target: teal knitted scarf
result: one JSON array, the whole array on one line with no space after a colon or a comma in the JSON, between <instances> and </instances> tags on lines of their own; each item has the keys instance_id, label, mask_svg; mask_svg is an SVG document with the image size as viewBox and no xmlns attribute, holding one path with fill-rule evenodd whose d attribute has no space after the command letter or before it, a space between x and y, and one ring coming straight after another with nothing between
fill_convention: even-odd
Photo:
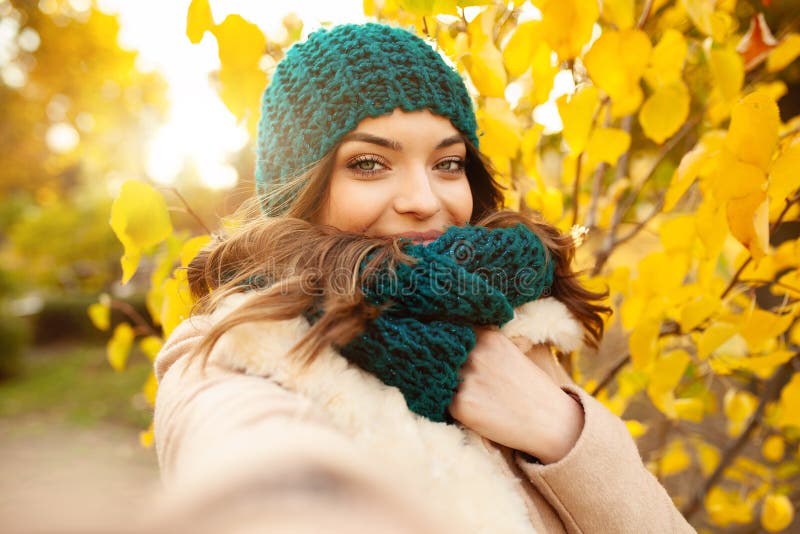
<instances>
[{"instance_id":1,"label":"teal knitted scarf","mask_svg":"<svg viewBox=\"0 0 800 534\"><path fill-rule=\"evenodd\" d=\"M368 303L382 307L380 315L369 323L362 333L343 346L336 347L345 358L402 392L410 410L437 422L452 422L447 409L455 394L460 381L458 373L476 343L473 326L502 325L513 318L515 307L549 294L554 275L554 267L538 237L523 224L514 227L493 229L474 226L452 227L431 244L406 244L402 250L417 260L413 265L399 263L394 269L384 268L366 280L362 288ZM306 316L313 322L322 314L319 310Z\"/></svg>"}]
</instances>

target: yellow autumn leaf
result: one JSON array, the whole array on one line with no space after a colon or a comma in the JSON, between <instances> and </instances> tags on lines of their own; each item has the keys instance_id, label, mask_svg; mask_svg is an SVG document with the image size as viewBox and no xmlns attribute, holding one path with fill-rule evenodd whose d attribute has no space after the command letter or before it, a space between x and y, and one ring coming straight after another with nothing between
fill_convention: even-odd
<instances>
[{"instance_id":1,"label":"yellow autumn leaf","mask_svg":"<svg viewBox=\"0 0 800 534\"><path fill-rule=\"evenodd\" d=\"M151 371L148 376L147 380L143 386L142 392L148 404L151 408L155 406L155 402L158 386L158 382L155 375L153 371Z\"/></svg>"},{"instance_id":2,"label":"yellow autumn leaf","mask_svg":"<svg viewBox=\"0 0 800 534\"><path fill-rule=\"evenodd\" d=\"M753 414L758 403L758 399L753 394L746 391L738 391L730 388L725 394L723 402L725 416L728 418L727 432L730 437L737 437L743 430L745 425Z\"/></svg>"},{"instance_id":3,"label":"yellow autumn leaf","mask_svg":"<svg viewBox=\"0 0 800 534\"><path fill-rule=\"evenodd\" d=\"M545 220L555 225L563 217L563 209L564 203L562 191L555 187L548 186L543 189L537 188L533 188L527 192L524 199L528 207L540 213Z\"/></svg>"},{"instance_id":4,"label":"yellow autumn leaf","mask_svg":"<svg viewBox=\"0 0 800 534\"><path fill-rule=\"evenodd\" d=\"M734 27L734 21L730 14L720 9L715 0L682 0L682 5L684 6L689 17L699 31L711 37L717 42L723 42Z\"/></svg>"},{"instance_id":5,"label":"yellow autumn leaf","mask_svg":"<svg viewBox=\"0 0 800 534\"><path fill-rule=\"evenodd\" d=\"M213 31L218 43L218 54L222 68L237 69L248 69L256 67L266 51L267 40L263 33L258 26L235 14L231 14L226 17L222 23L215 27Z\"/></svg>"},{"instance_id":6,"label":"yellow autumn leaf","mask_svg":"<svg viewBox=\"0 0 800 534\"><path fill-rule=\"evenodd\" d=\"M704 476L709 476L716 468L720 460L720 453L717 448L697 438L692 443L697 453L701 470Z\"/></svg>"},{"instance_id":7,"label":"yellow autumn leaf","mask_svg":"<svg viewBox=\"0 0 800 534\"><path fill-rule=\"evenodd\" d=\"M731 114L731 120L724 146L740 161L756 166L765 171L769 168L778 139L778 130L780 123L779 113L777 105L770 95L762 91L756 91L746 96L735 105Z\"/></svg>"},{"instance_id":8,"label":"yellow autumn leaf","mask_svg":"<svg viewBox=\"0 0 800 534\"><path fill-rule=\"evenodd\" d=\"M115 329L111 338L107 344L106 352L108 362L115 371L123 371L126 365L134 337L134 332L132 327L127 323L120 323Z\"/></svg>"},{"instance_id":9,"label":"yellow autumn leaf","mask_svg":"<svg viewBox=\"0 0 800 534\"><path fill-rule=\"evenodd\" d=\"M464 57L463 60L472 81L475 86L482 95L489 97L503 98L507 82L506 74L502 64L502 56L493 43L485 40L481 46L472 46L469 56Z\"/></svg>"},{"instance_id":10,"label":"yellow autumn leaf","mask_svg":"<svg viewBox=\"0 0 800 534\"><path fill-rule=\"evenodd\" d=\"M515 78L527 71L531 66L535 53L543 41L543 37L541 21L532 20L524 22L518 25L503 50L503 62L510 77Z\"/></svg>"},{"instance_id":11,"label":"yellow autumn leaf","mask_svg":"<svg viewBox=\"0 0 800 534\"><path fill-rule=\"evenodd\" d=\"M706 412L706 404L702 398L676 398L672 403L677 418L694 422L702 422L704 415Z\"/></svg>"},{"instance_id":12,"label":"yellow autumn leaf","mask_svg":"<svg viewBox=\"0 0 800 534\"><path fill-rule=\"evenodd\" d=\"M791 379L784 387L781 392L779 403L780 416L777 422L781 428L791 426L800 428L800 373L794 373Z\"/></svg>"},{"instance_id":13,"label":"yellow autumn leaf","mask_svg":"<svg viewBox=\"0 0 800 534\"><path fill-rule=\"evenodd\" d=\"M761 451L764 458L772 462L778 462L783 459L785 452L785 441L782 436L773 434L764 441Z\"/></svg>"},{"instance_id":14,"label":"yellow autumn leaf","mask_svg":"<svg viewBox=\"0 0 800 534\"><path fill-rule=\"evenodd\" d=\"M677 415L674 406L674 391L681 379L691 358L687 352L679 349L666 353L656 360L647 389L648 395L655 406L670 419L675 419Z\"/></svg>"},{"instance_id":15,"label":"yellow autumn leaf","mask_svg":"<svg viewBox=\"0 0 800 534\"><path fill-rule=\"evenodd\" d=\"M122 283L127 283L136 271L143 250L159 243L168 237L172 232L172 226L165 200L161 194L144 182L129 180L122 184L120 194L114 201L111 208L110 224L117 237L123 245L125 251L121 261L123 270Z\"/></svg>"},{"instance_id":16,"label":"yellow autumn leaf","mask_svg":"<svg viewBox=\"0 0 800 534\"><path fill-rule=\"evenodd\" d=\"M429 16L442 14L451 15L458 15L456 0L398 0L399 5L405 10L417 16Z\"/></svg>"},{"instance_id":17,"label":"yellow autumn leaf","mask_svg":"<svg viewBox=\"0 0 800 534\"><path fill-rule=\"evenodd\" d=\"M714 486L708 493L704 503L710 519L714 524L721 527L725 527L733 523L746 524L751 523L753 519L753 504L752 500L747 499L742 496L740 491L723 489L718 486Z\"/></svg>"},{"instance_id":18,"label":"yellow autumn leaf","mask_svg":"<svg viewBox=\"0 0 800 534\"><path fill-rule=\"evenodd\" d=\"M659 471L662 477L667 477L681 472L687 468L691 463L690 457L685 447L683 440L679 439L675 439L666 447L662 456L659 462Z\"/></svg>"},{"instance_id":19,"label":"yellow autumn leaf","mask_svg":"<svg viewBox=\"0 0 800 534\"><path fill-rule=\"evenodd\" d=\"M748 249L756 262L765 256L769 249L769 208L766 193L762 192L756 192L742 198L734 198L729 201L727 209L728 225L733 236L744 246Z\"/></svg>"},{"instance_id":20,"label":"yellow autumn leaf","mask_svg":"<svg viewBox=\"0 0 800 534\"><path fill-rule=\"evenodd\" d=\"M722 109L712 111L712 124L717 124L728 115L731 106L739 96L744 80L744 64L741 56L732 45L721 47L712 47L707 51L708 61L714 82L710 102L716 102Z\"/></svg>"},{"instance_id":21,"label":"yellow autumn leaf","mask_svg":"<svg viewBox=\"0 0 800 534\"><path fill-rule=\"evenodd\" d=\"M148 448L152 447L154 440L154 435L153 424L151 423L148 430L140 432L139 438L140 443L143 448Z\"/></svg>"},{"instance_id":22,"label":"yellow autumn leaf","mask_svg":"<svg viewBox=\"0 0 800 534\"><path fill-rule=\"evenodd\" d=\"M781 315L758 308L754 308L749 314L744 315L740 328L739 333L747 342L750 347L754 350L761 346L764 342L775 338L782 335L789 327L793 323L795 318L793 314L787 314Z\"/></svg>"},{"instance_id":23,"label":"yellow autumn leaf","mask_svg":"<svg viewBox=\"0 0 800 534\"><path fill-rule=\"evenodd\" d=\"M645 434L649 428L648 425L636 420L626 420L625 423L627 428L629 432L633 438L638 438Z\"/></svg>"},{"instance_id":24,"label":"yellow autumn leaf","mask_svg":"<svg viewBox=\"0 0 800 534\"><path fill-rule=\"evenodd\" d=\"M639 113L639 121L646 136L660 145L679 130L688 117L690 109L690 97L688 89L683 81L679 80L662 86L649 96L642 106Z\"/></svg>"},{"instance_id":25,"label":"yellow autumn leaf","mask_svg":"<svg viewBox=\"0 0 800 534\"><path fill-rule=\"evenodd\" d=\"M634 26L634 0L603 0L602 5L602 18L612 24L618 29L628 29Z\"/></svg>"},{"instance_id":26,"label":"yellow autumn leaf","mask_svg":"<svg viewBox=\"0 0 800 534\"><path fill-rule=\"evenodd\" d=\"M163 340L160 336L151 335L143 338L139 341L139 347L148 358L150 361L154 361L163 344Z\"/></svg>"},{"instance_id":27,"label":"yellow autumn leaf","mask_svg":"<svg viewBox=\"0 0 800 534\"><path fill-rule=\"evenodd\" d=\"M659 320L647 319L642 321L634 328L629 337L628 343L632 363L635 370L643 370L650 369L655 361L657 353L657 341L661 323Z\"/></svg>"},{"instance_id":28,"label":"yellow autumn leaf","mask_svg":"<svg viewBox=\"0 0 800 534\"><path fill-rule=\"evenodd\" d=\"M627 115L638 109L643 97L640 80L648 64L652 47L648 35L640 30L624 30L620 31L606 31L594 43L584 58L585 67L594 83L608 94L612 101L612 116L617 117Z\"/></svg>"},{"instance_id":29,"label":"yellow autumn leaf","mask_svg":"<svg viewBox=\"0 0 800 534\"><path fill-rule=\"evenodd\" d=\"M644 79L653 90L678 82L682 82L682 71L688 50L688 46L685 37L678 31L671 28L665 31L657 45L653 48L649 65L644 74Z\"/></svg>"},{"instance_id":30,"label":"yellow autumn leaf","mask_svg":"<svg viewBox=\"0 0 800 534\"><path fill-rule=\"evenodd\" d=\"M599 16L599 8L597 0L543 0L541 7L544 38L551 49L556 52L558 59L562 62L579 56L584 45L591 39L593 27Z\"/></svg>"},{"instance_id":31,"label":"yellow autumn leaf","mask_svg":"<svg viewBox=\"0 0 800 534\"><path fill-rule=\"evenodd\" d=\"M221 67L219 71L219 93L224 104L238 120L246 119L249 131L255 133L260 107L261 94L267 83L266 75L259 66L260 60L266 52L267 40L261 30L254 24L235 14L226 16L224 21L212 30L217 40L218 51Z\"/></svg>"},{"instance_id":32,"label":"yellow autumn leaf","mask_svg":"<svg viewBox=\"0 0 800 534\"><path fill-rule=\"evenodd\" d=\"M164 296L161 313L162 323L165 338L184 320L190 316L194 302L192 298L185 269L176 269L173 277L168 279L164 283Z\"/></svg>"},{"instance_id":33,"label":"yellow autumn leaf","mask_svg":"<svg viewBox=\"0 0 800 534\"><path fill-rule=\"evenodd\" d=\"M697 342L698 358L705 359L721 346L730 340L733 336L737 334L738 330L737 326L726 322L719 322L715 321L702 332Z\"/></svg>"},{"instance_id":34,"label":"yellow autumn leaf","mask_svg":"<svg viewBox=\"0 0 800 534\"><path fill-rule=\"evenodd\" d=\"M559 65L552 61L552 50L545 43L539 46L534 54L531 70L531 75L533 83L533 90L531 96L532 102L537 105L546 102L549 98L550 93L553 88L555 76L559 71Z\"/></svg>"},{"instance_id":35,"label":"yellow autumn leaf","mask_svg":"<svg viewBox=\"0 0 800 534\"><path fill-rule=\"evenodd\" d=\"M635 289L645 294L658 295L671 295L682 286L688 267L688 259L687 255L674 252L670 253L659 251L649 254L639 262L638 269L639 276L637 280Z\"/></svg>"},{"instance_id":36,"label":"yellow autumn leaf","mask_svg":"<svg viewBox=\"0 0 800 534\"><path fill-rule=\"evenodd\" d=\"M503 207L506 209L510 209L515 211L519 210L521 200L521 196L519 191L515 189L508 189L503 192Z\"/></svg>"},{"instance_id":37,"label":"yellow autumn leaf","mask_svg":"<svg viewBox=\"0 0 800 534\"><path fill-rule=\"evenodd\" d=\"M769 173L769 182L767 190L770 202L771 212L771 219L776 218L778 214L785 206L785 200L796 191L800 185L800 181L797 172L800 167L800 141L797 141L785 149L773 163Z\"/></svg>"},{"instance_id":38,"label":"yellow autumn leaf","mask_svg":"<svg viewBox=\"0 0 800 534\"><path fill-rule=\"evenodd\" d=\"M538 162L539 158L538 153L538 148L544 128L542 124L535 124L525 130L520 145L521 156L524 169L528 176L535 180L540 187L544 185L539 171Z\"/></svg>"},{"instance_id":39,"label":"yellow autumn leaf","mask_svg":"<svg viewBox=\"0 0 800 534\"><path fill-rule=\"evenodd\" d=\"M711 295L701 295L686 303L682 308L680 317L681 331L688 332L699 326L721 308L721 302L718 297Z\"/></svg>"},{"instance_id":40,"label":"yellow autumn leaf","mask_svg":"<svg viewBox=\"0 0 800 534\"><path fill-rule=\"evenodd\" d=\"M716 201L722 204L734 198L744 198L754 195L763 195L767 185L767 175L761 168L738 159L726 149L722 149L717 159L717 168L706 178L705 185L713 194Z\"/></svg>"},{"instance_id":41,"label":"yellow autumn leaf","mask_svg":"<svg viewBox=\"0 0 800 534\"><path fill-rule=\"evenodd\" d=\"M557 106L563 125L562 135L565 142L569 147L571 152L577 155L584 151L588 141L593 117L597 109L599 101L597 89L591 85L585 85L571 95L563 95L557 99Z\"/></svg>"},{"instance_id":42,"label":"yellow autumn leaf","mask_svg":"<svg viewBox=\"0 0 800 534\"><path fill-rule=\"evenodd\" d=\"M479 128L484 134L481 138L481 150L490 157L512 158L516 156L520 146L522 131L518 118L512 111L508 102L502 98L486 98L483 105L478 110L476 114Z\"/></svg>"},{"instance_id":43,"label":"yellow autumn leaf","mask_svg":"<svg viewBox=\"0 0 800 534\"><path fill-rule=\"evenodd\" d=\"M666 252L679 251L686 251L690 249L696 236L696 227L695 220L693 215L679 215L665 220L660 226L658 231L660 240Z\"/></svg>"},{"instance_id":44,"label":"yellow autumn leaf","mask_svg":"<svg viewBox=\"0 0 800 534\"><path fill-rule=\"evenodd\" d=\"M493 24L496 11L496 7L492 7L483 11L468 24L467 29L471 43L469 53L462 60L467 69L470 78L477 89L483 96L490 97L503 98L508 81L506 72L503 64L503 55L496 47L492 37L494 30Z\"/></svg>"},{"instance_id":45,"label":"yellow autumn leaf","mask_svg":"<svg viewBox=\"0 0 800 534\"><path fill-rule=\"evenodd\" d=\"M149 289L145 297L145 303L152 319L155 325L161 325L161 312L163 301L163 286L164 282L171 274L177 261L179 260L184 238L182 235L171 234L166 241L166 245L156 258L155 266L151 274Z\"/></svg>"},{"instance_id":46,"label":"yellow autumn leaf","mask_svg":"<svg viewBox=\"0 0 800 534\"><path fill-rule=\"evenodd\" d=\"M618 159L629 149L631 141L631 137L629 133L619 128L606 128L600 127L593 130L590 135L587 145L586 150L589 168L593 168L597 163L604 162L610 165L615 165Z\"/></svg>"},{"instance_id":47,"label":"yellow autumn leaf","mask_svg":"<svg viewBox=\"0 0 800 534\"><path fill-rule=\"evenodd\" d=\"M214 22L210 6L208 0L193 0L189 6L187 14L186 35L193 44L199 44L205 32L210 30L214 27Z\"/></svg>"},{"instance_id":48,"label":"yellow autumn leaf","mask_svg":"<svg viewBox=\"0 0 800 534\"><path fill-rule=\"evenodd\" d=\"M665 196L664 212L671 211L696 178L711 171L716 163L716 157L724 142L725 132L720 130L714 130L705 134L693 149L686 153L682 158L680 163L673 176Z\"/></svg>"},{"instance_id":49,"label":"yellow autumn leaf","mask_svg":"<svg viewBox=\"0 0 800 534\"><path fill-rule=\"evenodd\" d=\"M800 34L796 33L790 33L783 38L776 47L771 50L767 58L767 63L766 67L768 72L776 72L782 70L795 60L800 54Z\"/></svg>"},{"instance_id":50,"label":"yellow autumn leaf","mask_svg":"<svg viewBox=\"0 0 800 534\"><path fill-rule=\"evenodd\" d=\"M102 331L108 330L110 326L110 304L109 299L106 298L97 303L94 303L89 306L87 310L88 315L91 321L96 328Z\"/></svg>"},{"instance_id":51,"label":"yellow autumn leaf","mask_svg":"<svg viewBox=\"0 0 800 534\"><path fill-rule=\"evenodd\" d=\"M197 236L190 239L181 247L180 258L181 266L186 267L211 240L211 237L207 235L200 235L202 236Z\"/></svg>"},{"instance_id":52,"label":"yellow autumn leaf","mask_svg":"<svg viewBox=\"0 0 800 534\"><path fill-rule=\"evenodd\" d=\"M762 527L769 532L781 532L790 526L794 519L794 507L791 501L786 495L774 494L770 494L765 497L762 507L760 519Z\"/></svg>"}]
</instances>

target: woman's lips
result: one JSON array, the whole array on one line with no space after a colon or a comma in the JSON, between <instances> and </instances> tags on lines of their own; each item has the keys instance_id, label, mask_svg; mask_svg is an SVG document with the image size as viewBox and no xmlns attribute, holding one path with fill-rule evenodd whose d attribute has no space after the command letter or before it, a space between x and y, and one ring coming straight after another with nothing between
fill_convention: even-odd
<instances>
[{"instance_id":1,"label":"woman's lips","mask_svg":"<svg viewBox=\"0 0 800 534\"><path fill-rule=\"evenodd\" d=\"M436 240L443 232L436 230L429 230L431 231L419 232L408 232L393 234L391 237L403 238L412 240L415 243L419 243L426 245Z\"/></svg>"}]
</instances>

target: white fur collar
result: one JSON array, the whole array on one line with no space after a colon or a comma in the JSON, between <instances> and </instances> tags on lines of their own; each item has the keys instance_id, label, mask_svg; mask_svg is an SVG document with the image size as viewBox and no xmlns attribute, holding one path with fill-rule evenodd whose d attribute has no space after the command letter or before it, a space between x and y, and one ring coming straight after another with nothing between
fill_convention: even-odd
<instances>
[{"instance_id":1,"label":"white fur collar","mask_svg":"<svg viewBox=\"0 0 800 534\"><path fill-rule=\"evenodd\" d=\"M304 395L330 415L332 424L350 436L364 457L394 471L395 480L417 494L423 495L447 517L455 513L473 527L472 532L534 533L518 480L501 467L502 457L496 449L487 447L476 433L455 426L432 422L409 411L399 390L385 385L377 378L353 365L331 348L323 350L309 367L304 370L293 358L287 357L288 351L310 326L304 318L298 317L291 320L242 324L230 330L217 343L210 357L222 364L255 375L269 377L286 388ZM554 303L520 308L515 319L506 325L508 335L527 337L533 343L548 341L568 346L576 324L561 304L551 298ZM241 294L230 297L214 314L215 318L222 317L243 303L248 297ZM558 316L571 325L567 327L558 322Z\"/></svg>"}]
</instances>

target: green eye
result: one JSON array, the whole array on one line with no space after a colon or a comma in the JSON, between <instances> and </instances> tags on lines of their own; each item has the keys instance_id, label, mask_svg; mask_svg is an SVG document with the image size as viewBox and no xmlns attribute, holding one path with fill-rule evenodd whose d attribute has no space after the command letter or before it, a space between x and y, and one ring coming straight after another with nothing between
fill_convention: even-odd
<instances>
[{"instance_id":1,"label":"green eye","mask_svg":"<svg viewBox=\"0 0 800 534\"><path fill-rule=\"evenodd\" d=\"M435 169L450 172L460 172L464 167L464 161L459 159L447 159L449 160L444 160L436 164Z\"/></svg>"},{"instance_id":2,"label":"green eye","mask_svg":"<svg viewBox=\"0 0 800 534\"><path fill-rule=\"evenodd\" d=\"M366 160L362 161L358 161L355 166L360 170L364 171L368 171L375 170L376 164L375 160Z\"/></svg>"}]
</instances>

